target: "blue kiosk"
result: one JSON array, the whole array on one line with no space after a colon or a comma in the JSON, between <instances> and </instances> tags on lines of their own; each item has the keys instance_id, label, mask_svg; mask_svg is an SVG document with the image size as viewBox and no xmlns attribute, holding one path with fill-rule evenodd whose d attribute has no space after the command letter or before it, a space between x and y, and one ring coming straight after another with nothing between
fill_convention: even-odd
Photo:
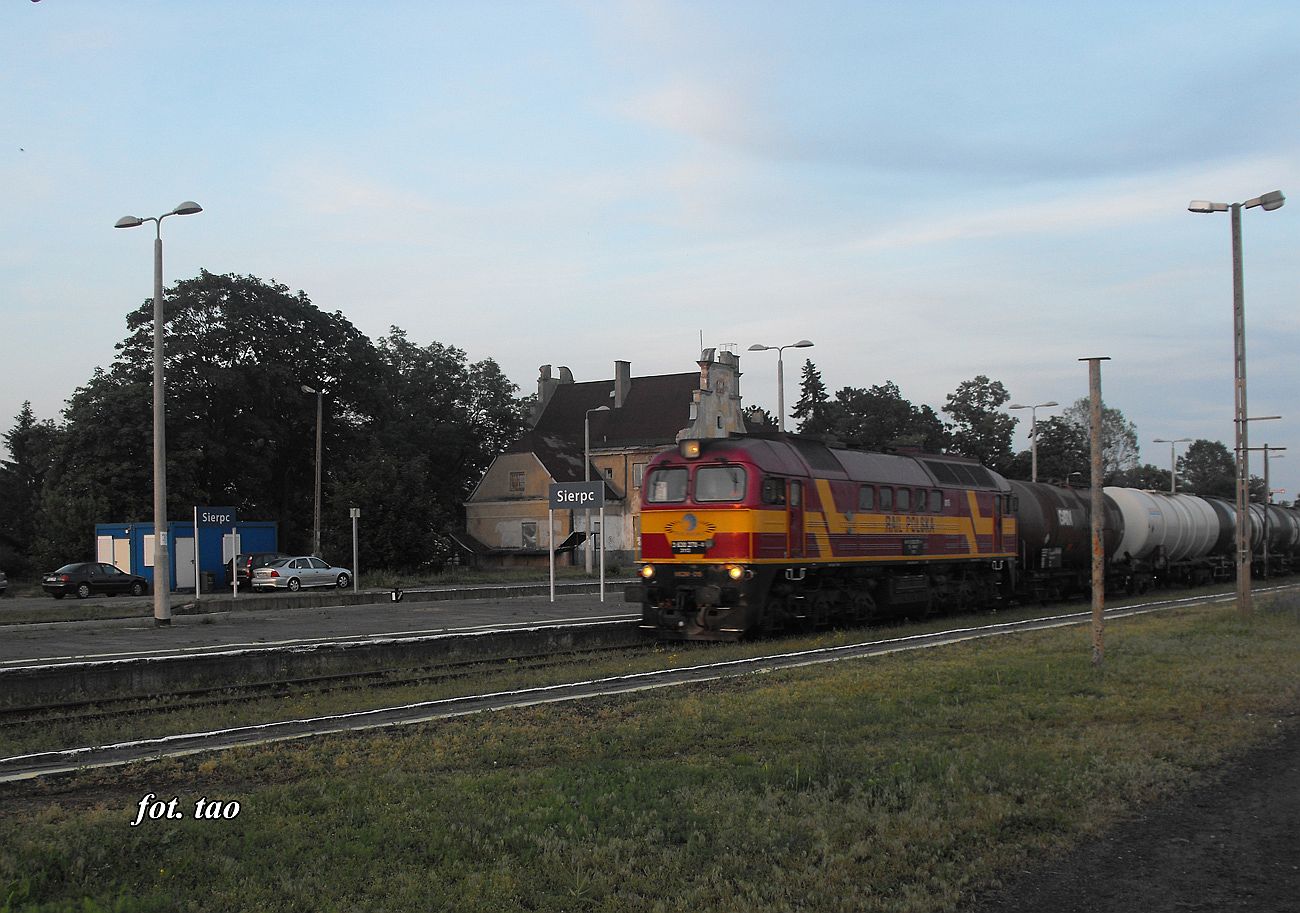
<instances>
[{"instance_id":1,"label":"blue kiosk","mask_svg":"<svg viewBox=\"0 0 1300 913\"><path fill-rule=\"evenodd\" d=\"M232 508L196 508L195 521L169 521L167 528L170 563L168 578L169 590L195 590L196 579L209 581L217 588L231 588L232 530L238 537L238 553L278 551L278 524L274 521L249 521L237 519ZM138 523L105 523L95 525L95 554L98 561L114 564L122 570L146 577L152 585L155 578L154 557L154 527L152 522Z\"/></svg>"}]
</instances>

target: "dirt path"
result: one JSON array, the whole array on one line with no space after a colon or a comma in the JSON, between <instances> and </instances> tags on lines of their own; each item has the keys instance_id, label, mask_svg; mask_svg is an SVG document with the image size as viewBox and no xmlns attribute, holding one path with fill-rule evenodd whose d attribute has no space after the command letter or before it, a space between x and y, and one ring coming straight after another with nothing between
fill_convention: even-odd
<instances>
[{"instance_id":1,"label":"dirt path","mask_svg":"<svg viewBox=\"0 0 1300 913\"><path fill-rule=\"evenodd\" d=\"M1300 913L1300 719L1292 717L1274 741L1227 767L1218 778L1166 803L1020 878L972 908L972 913L1186 913L1190 911L1258 911L1262 913Z\"/></svg>"}]
</instances>

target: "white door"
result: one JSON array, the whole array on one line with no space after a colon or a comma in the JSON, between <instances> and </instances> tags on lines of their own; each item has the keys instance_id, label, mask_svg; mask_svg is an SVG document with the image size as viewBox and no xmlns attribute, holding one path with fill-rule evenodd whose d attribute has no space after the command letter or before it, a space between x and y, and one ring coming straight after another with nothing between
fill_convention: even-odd
<instances>
[{"instance_id":1,"label":"white door","mask_svg":"<svg viewBox=\"0 0 1300 913\"><path fill-rule=\"evenodd\" d=\"M175 538L174 560L175 578L177 582L177 587L187 589L196 582L194 559L194 538Z\"/></svg>"}]
</instances>

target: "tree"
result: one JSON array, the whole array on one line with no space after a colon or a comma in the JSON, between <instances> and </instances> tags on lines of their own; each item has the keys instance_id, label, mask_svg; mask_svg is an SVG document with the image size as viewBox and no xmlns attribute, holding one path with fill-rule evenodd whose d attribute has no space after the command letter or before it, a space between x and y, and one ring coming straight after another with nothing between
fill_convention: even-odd
<instances>
[{"instance_id":1,"label":"tree","mask_svg":"<svg viewBox=\"0 0 1300 913\"><path fill-rule=\"evenodd\" d=\"M349 506L363 506L367 522L361 526L368 566L410 567L431 558L439 534L459 523L460 503L491 460L523 427L521 400L492 360L469 364L463 351L439 344L417 347L396 327L378 347L339 313L323 313L302 293L252 277L204 273L169 288L165 305L169 515L187 517L195 504L233 505L246 518L278 521L282 549L301 550L308 546L314 504L316 411L304 385L323 392L322 540L331 556L350 554ZM53 561L84 555L93 523L112 520L147 521L152 515L152 306L149 302L128 316L129 333L109 370L100 370L68 400L64 425L53 446L35 518L39 553Z\"/></svg>"},{"instance_id":2,"label":"tree","mask_svg":"<svg viewBox=\"0 0 1300 913\"><path fill-rule=\"evenodd\" d=\"M951 432L950 447L951 451L977 460L984 465L1000 472L1008 467L1012 459L1012 436L1018 420L1000 409L1010 398L1003 384L984 375L979 375L971 380L961 383L954 393L950 394L942 411L951 416L954 421Z\"/></svg>"},{"instance_id":3,"label":"tree","mask_svg":"<svg viewBox=\"0 0 1300 913\"><path fill-rule=\"evenodd\" d=\"M1060 416L1052 416L1039 422L1036 430L1038 458L1038 480L1046 483L1067 486L1089 485L1090 457L1088 438L1083 430ZM1031 455L1027 450L1016 457L1008 471L1010 478L1029 479L1031 474Z\"/></svg>"},{"instance_id":4,"label":"tree","mask_svg":"<svg viewBox=\"0 0 1300 913\"><path fill-rule=\"evenodd\" d=\"M367 441L345 460L326 499L336 516L344 516L349 505L369 504L364 544L370 562L397 569L416 569L445 551L445 532L462 524L462 504L493 458L525 430L526 405L516 396L517 390L491 359L469 364L464 351L435 342L423 347L413 344L402 329L394 326L376 348L382 365L382 403ZM347 544L342 529L330 541L336 549Z\"/></svg>"},{"instance_id":5,"label":"tree","mask_svg":"<svg viewBox=\"0 0 1300 913\"><path fill-rule=\"evenodd\" d=\"M823 413L824 432L847 447L877 451L901 448L912 448L930 452L942 452L949 442L946 429L936 413L928 405L916 406L902 397L899 388L891 380L866 389L846 387L838 391L833 402L826 404Z\"/></svg>"},{"instance_id":6,"label":"tree","mask_svg":"<svg viewBox=\"0 0 1300 913\"><path fill-rule=\"evenodd\" d=\"M33 567L37 512L44 483L60 433L51 420L37 421L29 400L25 401L15 419L14 427L3 436L11 456L10 460L0 462L0 567L5 567L12 573L29 573Z\"/></svg>"},{"instance_id":7,"label":"tree","mask_svg":"<svg viewBox=\"0 0 1300 913\"><path fill-rule=\"evenodd\" d=\"M1217 441L1198 439L1190 444L1177 461L1179 476L1185 490L1202 497L1216 497L1234 499L1236 487L1236 466L1231 453L1225 445Z\"/></svg>"},{"instance_id":8,"label":"tree","mask_svg":"<svg viewBox=\"0 0 1300 913\"><path fill-rule=\"evenodd\" d=\"M808 358L802 368L800 396L791 413L794 418L802 420L798 430L802 433L813 434L825 433L826 409L829 402L829 397L820 373L813 362Z\"/></svg>"},{"instance_id":9,"label":"tree","mask_svg":"<svg viewBox=\"0 0 1300 913\"><path fill-rule=\"evenodd\" d=\"M1106 485L1121 482L1137 469L1139 450L1135 425L1127 421L1120 410L1102 405L1102 448L1103 476ZM1087 443L1091 440L1091 421L1090 400L1085 396L1062 411L1062 419L1080 429ZM1090 448L1090 442L1085 445Z\"/></svg>"},{"instance_id":10,"label":"tree","mask_svg":"<svg viewBox=\"0 0 1300 913\"><path fill-rule=\"evenodd\" d=\"M775 419L769 411L756 405L751 405L742 409L747 432L774 432L779 429Z\"/></svg>"}]
</instances>

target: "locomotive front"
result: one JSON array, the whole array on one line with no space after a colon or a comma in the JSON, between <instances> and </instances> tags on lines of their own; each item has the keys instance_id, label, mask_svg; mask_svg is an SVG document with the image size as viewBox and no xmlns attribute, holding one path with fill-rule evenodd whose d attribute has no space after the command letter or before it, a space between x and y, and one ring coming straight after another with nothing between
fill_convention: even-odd
<instances>
[{"instance_id":1,"label":"locomotive front","mask_svg":"<svg viewBox=\"0 0 1300 913\"><path fill-rule=\"evenodd\" d=\"M761 473L745 450L725 440L685 440L676 451L661 453L647 467L642 488L640 584L628 588L627 600L642 603L642 628L665 638L737 640L755 623L762 606L762 589L753 562L755 537L764 531Z\"/></svg>"}]
</instances>

